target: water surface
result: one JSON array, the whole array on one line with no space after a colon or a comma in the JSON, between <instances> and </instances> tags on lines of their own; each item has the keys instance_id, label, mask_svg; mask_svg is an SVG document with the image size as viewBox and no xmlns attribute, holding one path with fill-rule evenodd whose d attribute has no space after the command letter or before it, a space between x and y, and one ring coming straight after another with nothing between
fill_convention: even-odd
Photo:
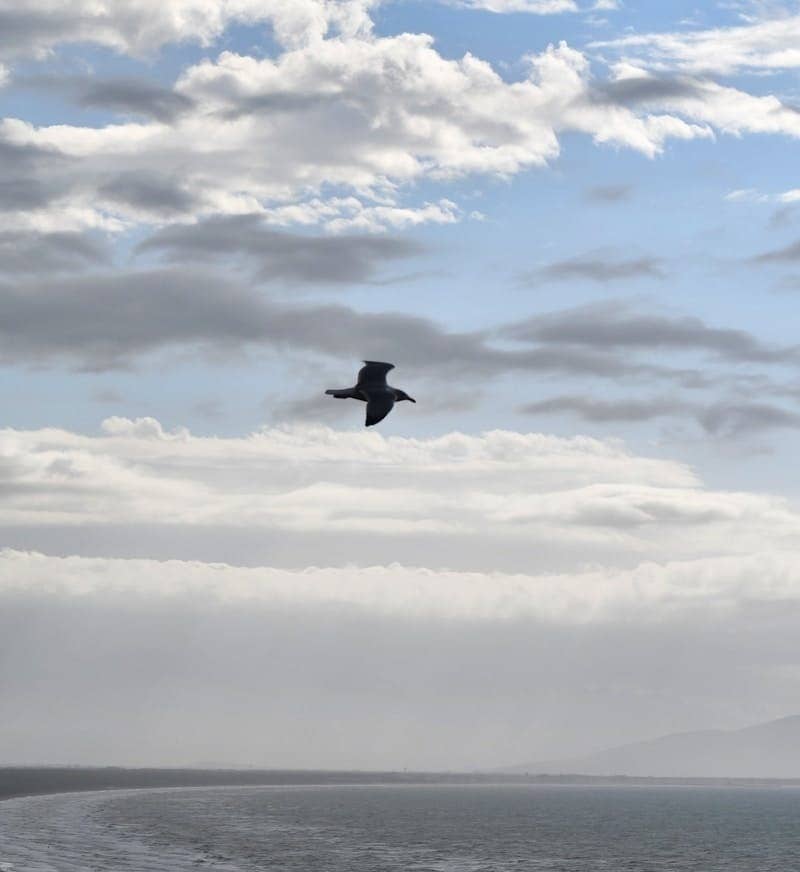
<instances>
[{"instance_id":1,"label":"water surface","mask_svg":"<svg viewBox=\"0 0 800 872\"><path fill-rule=\"evenodd\" d=\"M528 785L426 786L372 785L173 789L72 794L16 799L0 803L0 871L5 872L174 872L203 869L231 872L401 872L521 872L543 870L562 872L696 870L700 872L783 872L800 868L800 789L744 789L669 787L589 787Z\"/></svg>"}]
</instances>

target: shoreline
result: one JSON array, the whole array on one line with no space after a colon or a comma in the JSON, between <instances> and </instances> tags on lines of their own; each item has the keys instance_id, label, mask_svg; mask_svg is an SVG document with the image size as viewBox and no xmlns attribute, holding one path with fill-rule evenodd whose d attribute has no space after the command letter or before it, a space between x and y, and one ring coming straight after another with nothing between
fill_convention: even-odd
<instances>
[{"instance_id":1,"label":"shoreline","mask_svg":"<svg viewBox=\"0 0 800 872\"><path fill-rule=\"evenodd\" d=\"M34 767L0 766L0 800L71 793L174 788L329 786L429 785L478 786L482 785L678 787L757 788L800 788L800 778L752 778L607 776L486 773L300 770L249 770L227 769L91 767Z\"/></svg>"}]
</instances>

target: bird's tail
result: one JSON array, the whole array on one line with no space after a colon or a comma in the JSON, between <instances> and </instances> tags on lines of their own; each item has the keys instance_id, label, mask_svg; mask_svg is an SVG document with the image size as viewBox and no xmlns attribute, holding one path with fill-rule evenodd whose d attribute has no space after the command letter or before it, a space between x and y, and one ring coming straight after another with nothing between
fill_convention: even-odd
<instances>
[{"instance_id":1,"label":"bird's tail","mask_svg":"<svg viewBox=\"0 0 800 872\"><path fill-rule=\"evenodd\" d=\"M330 395L336 398L357 398L353 388L346 389L330 389L325 391L326 395Z\"/></svg>"}]
</instances>

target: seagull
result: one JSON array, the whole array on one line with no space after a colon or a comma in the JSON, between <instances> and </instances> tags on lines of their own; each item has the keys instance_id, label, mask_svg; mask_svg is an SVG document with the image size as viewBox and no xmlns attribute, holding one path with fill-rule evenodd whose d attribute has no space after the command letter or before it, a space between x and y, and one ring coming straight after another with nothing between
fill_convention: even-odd
<instances>
[{"instance_id":1,"label":"seagull","mask_svg":"<svg viewBox=\"0 0 800 872\"><path fill-rule=\"evenodd\" d=\"M359 371L356 385L352 388L327 390L326 394L338 398L349 398L365 401L367 405L365 427L373 426L385 418L393 408L395 402L407 400L416 404L416 401L405 392L388 385L386 380L388 372L394 368L394 364L382 362L364 360L364 365Z\"/></svg>"}]
</instances>

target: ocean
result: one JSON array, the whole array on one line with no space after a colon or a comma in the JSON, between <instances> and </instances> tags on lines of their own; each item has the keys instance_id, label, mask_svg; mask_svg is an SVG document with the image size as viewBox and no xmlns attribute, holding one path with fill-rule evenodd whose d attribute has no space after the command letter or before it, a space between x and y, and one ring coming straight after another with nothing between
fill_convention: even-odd
<instances>
[{"instance_id":1,"label":"ocean","mask_svg":"<svg viewBox=\"0 0 800 872\"><path fill-rule=\"evenodd\" d=\"M0 871L7 872L178 872L204 870L226 872L510 872L549 870L561 872L660 872L665 869L704 872L792 872L800 869L800 788L643 787L637 786L460 785L287 786L108 791L19 798L0 802Z\"/></svg>"}]
</instances>

